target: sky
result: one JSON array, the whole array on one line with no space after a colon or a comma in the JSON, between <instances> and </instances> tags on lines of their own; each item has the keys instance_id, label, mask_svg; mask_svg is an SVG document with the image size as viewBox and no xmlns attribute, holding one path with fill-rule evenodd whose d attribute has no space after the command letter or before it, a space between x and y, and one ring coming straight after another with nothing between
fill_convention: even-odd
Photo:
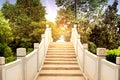
<instances>
[{"instance_id":1,"label":"sky","mask_svg":"<svg viewBox=\"0 0 120 80\"><path fill-rule=\"evenodd\" d=\"M57 5L55 5L55 0L41 0L41 1L44 7L45 5L46 7L46 9L47 15L45 16L48 21L56 22L55 21L55 19L57 15L57 10L59 10L57 7Z\"/></svg>"},{"instance_id":2,"label":"sky","mask_svg":"<svg viewBox=\"0 0 120 80\"><path fill-rule=\"evenodd\" d=\"M118 0L118 7L117 5L118 12L116 13L120 14L120 0ZM109 0L108 3L110 5L112 5L114 1L115 0Z\"/></svg>"},{"instance_id":3,"label":"sky","mask_svg":"<svg viewBox=\"0 0 120 80\"><path fill-rule=\"evenodd\" d=\"M55 21L55 19L57 15L57 10L59 10L55 4L55 0L39 0L42 2L43 6L47 7L46 8L46 12L47 12L46 16L45 16L48 21L56 22ZM6 0L0 0L0 7L1 9L2 5L5 1ZM117 1L119 2L118 9L118 14L120 14L120 0ZM108 3L108 4L112 5L114 1L115 0L109 0ZM17 1L15 0L9 0L10 2L11 3L13 4Z\"/></svg>"}]
</instances>

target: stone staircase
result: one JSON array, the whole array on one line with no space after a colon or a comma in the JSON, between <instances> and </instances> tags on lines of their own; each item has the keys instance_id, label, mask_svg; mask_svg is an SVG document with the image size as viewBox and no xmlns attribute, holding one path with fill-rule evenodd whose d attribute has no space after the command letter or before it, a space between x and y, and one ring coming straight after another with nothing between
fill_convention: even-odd
<instances>
[{"instance_id":1,"label":"stone staircase","mask_svg":"<svg viewBox=\"0 0 120 80\"><path fill-rule=\"evenodd\" d=\"M41 71L40 72L39 76L38 76L37 80L85 80L81 71L77 63L76 54L75 56L74 48L72 44L73 43L66 42L60 43L54 42L50 44L48 50L45 60L44 64Z\"/></svg>"}]
</instances>

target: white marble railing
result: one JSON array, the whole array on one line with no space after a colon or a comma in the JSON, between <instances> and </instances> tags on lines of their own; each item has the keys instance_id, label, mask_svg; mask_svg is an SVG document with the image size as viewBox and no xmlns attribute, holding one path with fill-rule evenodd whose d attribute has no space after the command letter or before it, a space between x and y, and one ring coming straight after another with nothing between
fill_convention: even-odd
<instances>
[{"instance_id":1,"label":"white marble railing","mask_svg":"<svg viewBox=\"0 0 120 80\"><path fill-rule=\"evenodd\" d=\"M80 36L77 31L76 27L77 27L75 24L73 30L72 28L71 42L74 44L75 50L77 57L78 62L81 69L83 73L86 78L86 80L120 80L120 57L117 57L116 60L116 64L114 64L110 62L105 59L106 49L104 48L97 48L97 55L94 54L88 51L88 44L82 44L80 41Z\"/></svg>"},{"instance_id":2,"label":"white marble railing","mask_svg":"<svg viewBox=\"0 0 120 80\"><path fill-rule=\"evenodd\" d=\"M24 48L18 48L17 51L17 60L7 64L5 64L5 59L4 57L0 57L0 80L36 80L36 78L39 72L40 71L44 61L45 55L46 55L49 43L52 41L51 32L51 30L47 25L46 29L45 34L42 34L42 39L40 44L38 43L34 43L34 50L30 53L27 55L26 54L26 49Z\"/></svg>"}]
</instances>

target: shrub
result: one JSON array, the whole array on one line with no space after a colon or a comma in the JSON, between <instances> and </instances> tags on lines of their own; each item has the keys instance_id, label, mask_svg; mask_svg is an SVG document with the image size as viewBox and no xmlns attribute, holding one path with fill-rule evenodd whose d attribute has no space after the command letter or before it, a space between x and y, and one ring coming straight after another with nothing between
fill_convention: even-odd
<instances>
[{"instance_id":1,"label":"shrub","mask_svg":"<svg viewBox=\"0 0 120 80\"><path fill-rule=\"evenodd\" d=\"M96 45L92 42L88 42L89 51L95 54L96 54L96 47L97 49Z\"/></svg>"},{"instance_id":2,"label":"shrub","mask_svg":"<svg viewBox=\"0 0 120 80\"><path fill-rule=\"evenodd\" d=\"M119 49L107 50L106 52L107 54L106 59L111 62L116 63L116 57L120 57L120 47L117 48Z\"/></svg>"}]
</instances>

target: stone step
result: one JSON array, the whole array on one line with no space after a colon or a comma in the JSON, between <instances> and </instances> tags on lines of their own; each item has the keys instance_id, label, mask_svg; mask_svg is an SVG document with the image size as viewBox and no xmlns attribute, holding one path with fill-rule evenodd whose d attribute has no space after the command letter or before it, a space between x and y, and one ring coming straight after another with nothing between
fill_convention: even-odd
<instances>
[{"instance_id":1,"label":"stone step","mask_svg":"<svg viewBox=\"0 0 120 80\"><path fill-rule=\"evenodd\" d=\"M76 58L76 56L74 55L46 55L46 58Z\"/></svg>"},{"instance_id":2,"label":"stone step","mask_svg":"<svg viewBox=\"0 0 120 80\"><path fill-rule=\"evenodd\" d=\"M57 52L55 53L60 52L66 52L64 53L69 52L75 52L75 50L49 50L46 52Z\"/></svg>"},{"instance_id":3,"label":"stone step","mask_svg":"<svg viewBox=\"0 0 120 80\"><path fill-rule=\"evenodd\" d=\"M68 49L66 48L70 49L74 49L74 47L72 46L65 46L63 45L61 46L49 47L49 49L53 49L51 48L55 49L59 49L57 48L62 49Z\"/></svg>"},{"instance_id":4,"label":"stone step","mask_svg":"<svg viewBox=\"0 0 120 80\"><path fill-rule=\"evenodd\" d=\"M62 46L50 45L49 48L75 48L71 45L65 46L62 45Z\"/></svg>"},{"instance_id":5,"label":"stone step","mask_svg":"<svg viewBox=\"0 0 120 80\"><path fill-rule=\"evenodd\" d=\"M80 70L80 68L78 67L70 67L72 68L66 67L43 67L42 70Z\"/></svg>"},{"instance_id":6,"label":"stone step","mask_svg":"<svg viewBox=\"0 0 120 80\"><path fill-rule=\"evenodd\" d=\"M66 65L68 64L64 65L66 64L62 65L56 64L57 65L53 64L44 64L42 70L79 70L81 69L77 66L79 65Z\"/></svg>"},{"instance_id":7,"label":"stone step","mask_svg":"<svg viewBox=\"0 0 120 80\"><path fill-rule=\"evenodd\" d=\"M79 70L42 70L39 75L42 76L83 76L81 71Z\"/></svg>"},{"instance_id":8,"label":"stone step","mask_svg":"<svg viewBox=\"0 0 120 80\"><path fill-rule=\"evenodd\" d=\"M66 52L61 53L57 53L53 52L55 53L49 52L48 51L47 55L75 55L75 53L64 53Z\"/></svg>"},{"instance_id":9,"label":"stone step","mask_svg":"<svg viewBox=\"0 0 120 80\"><path fill-rule=\"evenodd\" d=\"M58 64L60 65L56 64L44 64L43 67L68 67L69 68L74 67L78 67L78 65L62 65Z\"/></svg>"},{"instance_id":10,"label":"stone step","mask_svg":"<svg viewBox=\"0 0 120 80\"><path fill-rule=\"evenodd\" d=\"M76 50L73 48L48 48L48 50Z\"/></svg>"},{"instance_id":11,"label":"stone step","mask_svg":"<svg viewBox=\"0 0 120 80\"><path fill-rule=\"evenodd\" d=\"M77 63L76 61L45 61L44 64L72 64L70 65L74 64L78 64Z\"/></svg>"},{"instance_id":12,"label":"stone step","mask_svg":"<svg viewBox=\"0 0 120 80\"><path fill-rule=\"evenodd\" d=\"M72 45L50 45L47 47L52 48L74 48L74 46Z\"/></svg>"},{"instance_id":13,"label":"stone step","mask_svg":"<svg viewBox=\"0 0 120 80\"><path fill-rule=\"evenodd\" d=\"M40 76L36 79L39 80L86 80L81 76L68 76L70 77L66 76Z\"/></svg>"},{"instance_id":14,"label":"stone step","mask_svg":"<svg viewBox=\"0 0 120 80\"><path fill-rule=\"evenodd\" d=\"M74 53L75 55L75 51L47 51L47 54L51 53L54 54L58 54L56 53L61 54L59 53L64 54L69 54Z\"/></svg>"},{"instance_id":15,"label":"stone step","mask_svg":"<svg viewBox=\"0 0 120 80\"><path fill-rule=\"evenodd\" d=\"M65 43L50 43L47 53L45 60L44 65L43 65L39 75L38 76L37 80L85 80L81 71L78 64L77 65L77 61L74 47L72 46L74 45L68 42L63 42Z\"/></svg>"},{"instance_id":16,"label":"stone step","mask_svg":"<svg viewBox=\"0 0 120 80\"><path fill-rule=\"evenodd\" d=\"M45 58L45 61L77 61L76 58Z\"/></svg>"}]
</instances>

